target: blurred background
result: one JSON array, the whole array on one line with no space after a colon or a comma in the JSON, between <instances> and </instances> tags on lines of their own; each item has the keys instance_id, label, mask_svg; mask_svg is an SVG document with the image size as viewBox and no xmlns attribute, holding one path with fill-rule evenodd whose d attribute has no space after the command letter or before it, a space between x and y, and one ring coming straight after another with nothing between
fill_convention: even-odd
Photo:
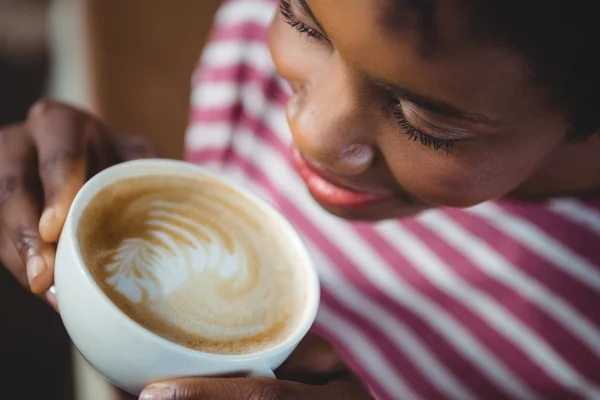
<instances>
[{"instance_id":1,"label":"blurred background","mask_svg":"<svg viewBox=\"0 0 600 400\"><path fill-rule=\"evenodd\" d=\"M89 110L123 133L146 136L161 152L164 157L181 158L183 151L183 136L186 128L191 76L205 42L212 18L221 0L0 0L0 126L23 120L30 105L37 99L44 97L59 99ZM39 300L26 292L7 273L2 272L0 306L0 372L0 385L4 399L110 400L114 398L111 388L86 364L72 347L58 316Z\"/></svg>"}]
</instances>

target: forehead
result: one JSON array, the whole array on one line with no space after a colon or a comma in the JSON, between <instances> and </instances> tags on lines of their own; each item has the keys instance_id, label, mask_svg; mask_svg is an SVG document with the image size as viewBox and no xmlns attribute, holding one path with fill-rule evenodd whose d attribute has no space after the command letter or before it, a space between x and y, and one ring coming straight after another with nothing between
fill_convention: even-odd
<instances>
[{"instance_id":1,"label":"forehead","mask_svg":"<svg viewBox=\"0 0 600 400\"><path fill-rule=\"evenodd\" d=\"M404 31L410 30L417 31L422 35L425 41L429 42L435 39L435 10L436 4L435 0L379 0L377 5L378 9L374 11L378 14L378 19L382 28L386 30L393 35L400 34ZM434 43L424 43L431 46Z\"/></svg>"},{"instance_id":2,"label":"forehead","mask_svg":"<svg viewBox=\"0 0 600 400\"><path fill-rule=\"evenodd\" d=\"M340 57L348 65L366 75L387 80L428 97L437 98L456 105L463 109L493 116L499 114L506 118L506 112L515 112L514 99L531 86L520 58L503 49L485 45L470 32L465 12L460 7L460 1L404 0L308 0L314 13L324 26Z\"/></svg>"},{"instance_id":3,"label":"forehead","mask_svg":"<svg viewBox=\"0 0 600 400\"><path fill-rule=\"evenodd\" d=\"M437 51L443 50L444 45L449 46L458 43L469 44L476 41L473 30L469 11L461 1L449 0L440 1L436 0L377 0L373 2L373 15L379 28L387 34L391 39L395 38L402 40L409 34L418 39L422 55L432 55Z\"/></svg>"},{"instance_id":4,"label":"forehead","mask_svg":"<svg viewBox=\"0 0 600 400\"><path fill-rule=\"evenodd\" d=\"M363 38L371 40L377 39L379 43L384 42L404 42L409 41L424 55L431 55L457 44L465 46L473 42L474 37L470 32L467 14L459 1L447 0L443 1L429 0L333 0L329 1L319 0L309 0L311 7L318 10L317 16L331 22L333 32L336 28L351 25Z\"/></svg>"}]
</instances>

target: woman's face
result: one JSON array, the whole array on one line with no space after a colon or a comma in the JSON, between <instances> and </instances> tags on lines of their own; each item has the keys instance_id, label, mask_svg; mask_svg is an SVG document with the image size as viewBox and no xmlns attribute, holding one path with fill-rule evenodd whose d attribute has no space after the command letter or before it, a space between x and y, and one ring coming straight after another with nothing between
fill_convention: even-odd
<instances>
[{"instance_id":1,"label":"woman's face","mask_svg":"<svg viewBox=\"0 0 600 400\"><path fill-rule=\"evenodd\" d=\"M281 2L282 9L271 26L270 43L277 70L295 89L287 108L287 115L296 146L295 159L299 171L315 199L327 210L342 217L357 219L378 219L399 217L437 206L466 207L516 191L528 192L527 184L537 185L536 175L547 175L543 171L563 144L567 127L564 117L549 104L545 90L532 84L519 57L501 49L485 46L472 38L457 2L441 2L435 12L434 35L420 29L419 15L413 10L396 6L385 0L290 0Z\"/></svg>"}]
</instances>

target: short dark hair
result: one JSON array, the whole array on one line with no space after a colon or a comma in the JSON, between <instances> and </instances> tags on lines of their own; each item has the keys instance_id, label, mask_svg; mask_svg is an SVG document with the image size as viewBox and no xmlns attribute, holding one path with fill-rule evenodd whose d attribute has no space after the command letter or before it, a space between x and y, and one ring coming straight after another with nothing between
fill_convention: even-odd
<instances>
[{"instance_id":1,"label":"short dark hair","mask_svg":"<svg viewBox=\"0 0 600 400\"><path fill-rule=\"evenodd\" d=\"M550 99L561 111L565 110L570 120L571 129L568 133L571 138L584 139L600 131L600 55L595 53L600 52L600 19L596 13L596 1L588 0L454 0L467 14L467 20L473 33L477 39L493 45L505 47L523 57L533 82L549 89ZM419 28L423 32L425 40L435 36L435 3L439 0L393 0L397 6L406 9L407 3L419 13Z\"/></svg>"}]
</instances>

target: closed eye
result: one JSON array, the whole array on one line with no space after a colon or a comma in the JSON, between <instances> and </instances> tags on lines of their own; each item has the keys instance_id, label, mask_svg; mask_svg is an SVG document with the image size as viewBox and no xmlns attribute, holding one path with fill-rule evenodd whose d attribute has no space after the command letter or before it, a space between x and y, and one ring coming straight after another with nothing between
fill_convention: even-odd
<instances>
[{"instance_id":1,"label":"closed eye","mask_svg":"<svg viewBox=\"0 0 600 400\"><path fill-rule=\"evenodd\" d=\"M289 0L280 0L280 11L283 17L287 24L301 33L317 40L329 42L329 40L321 33L317 30L302 22L297 18L293 11L292 6Z\"/></svg>"},{"instance_id":2,"label":"closed eye","mask_svg":"<svg viewBox=\"0 0 600 400\"><path fill-rule=\"evenodd\" d=\"M435 150L443 150L447 153L450 153L457 140L441 139L428 134L416 128L407 120L401 103L399 102L393 107L393 115L404 134L408 135L409 139L420 142L424 146L433 148Z\"/></svg>"}]
</instances>

